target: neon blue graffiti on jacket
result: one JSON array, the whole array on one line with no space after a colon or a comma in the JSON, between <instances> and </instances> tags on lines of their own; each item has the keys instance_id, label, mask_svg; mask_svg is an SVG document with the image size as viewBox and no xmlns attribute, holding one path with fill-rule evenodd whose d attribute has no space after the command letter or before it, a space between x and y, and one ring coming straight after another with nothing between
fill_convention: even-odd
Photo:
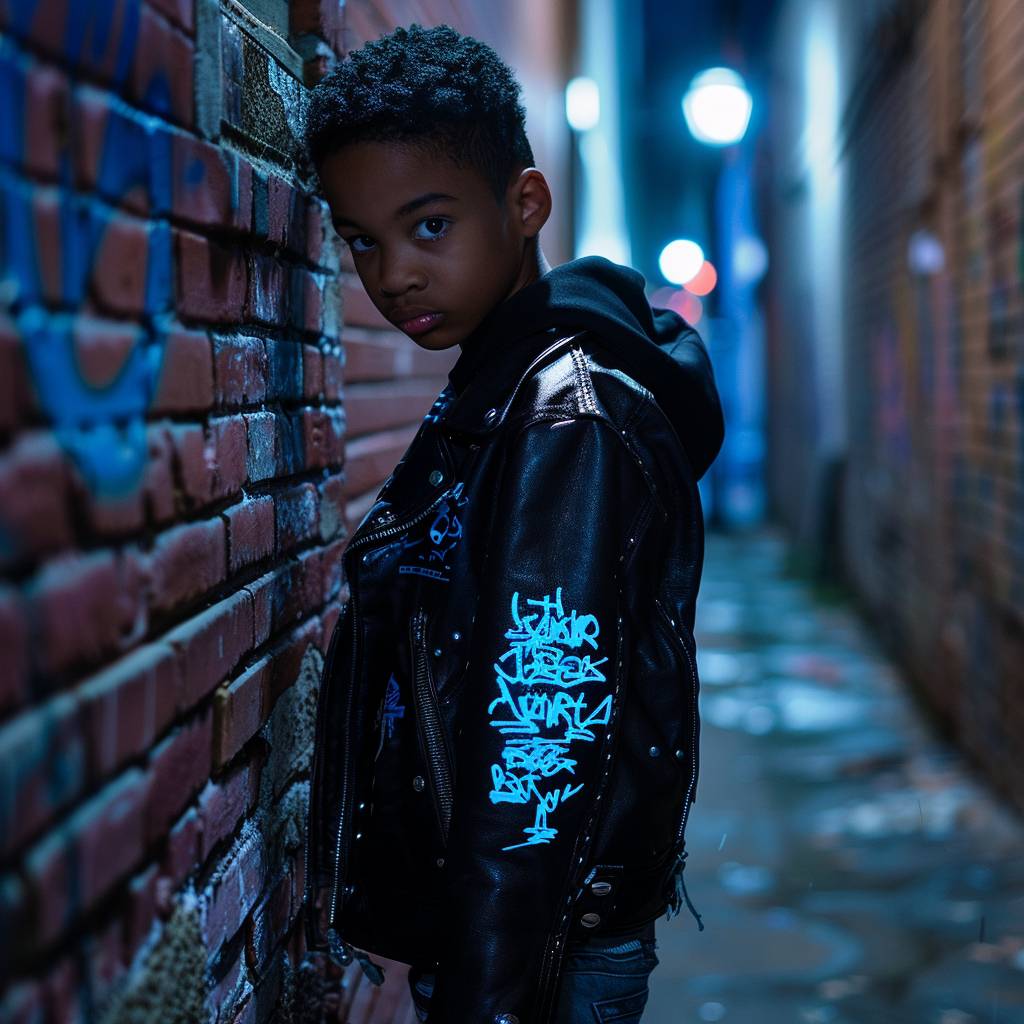
<instances>
[{"instance_id":1,"label":"neon blue graffiti on jacket","mask_svg":"<svg viewBox=\"0 0 1024 1024\"><path fill-rule=\"evenodd\" d=\"M388 739L392 738L396 719L404 717L405 705L399 704L400 696L400 686L392 673L388 681L383 710L384 732Z\"/></svg>"},{"instance_id":2,"label":"neon blue graffiti on jacket","mask_svg":"<svg viewBox=\"0 0 1024 1024\"><path fill-rule=\"evenodd\" d=\"M399 574L417 574L444 582L449 582L450 556L463 534L463 529L458 510L468 502L468 496L463 494L464 482L459 480L441 503L435 516L428 525L424 534L406 538L401 557L403 561L398 568Z\"/></svg>"},{"instance_id":3,"label":"neon blue graffiti on jacket","mask_svg":"<svg viewBox=\"0 0 1024 1024\"><path fill-rule=\"evenodd\" d=\"M489 724L508 738L502 753L503 764L491 764L492 789L489 795L492 803L536 804L534 825L522 829L528 840L502 849L550 842L558 832L547 820L557 807L582 789L582 783L551 784L546 781L562 774L574 775L577 762L571 755L573 744L593 742L596 738L594 726L608 724L613 696L606 693L594 707L588 699L588 689L607 680L599 668L608 658L592 661L590 653L572 654L585 646L597 651L600 628L595 615L564 612L560 586L554 596L526 600L526 604L540 607L538 613L520 614L518 591L512 594L511 612L514 625L504 633L510 645L494 665L500 695L487 707L490 716L497 710L502 717L492 717Z\"/></svg>"}]
</instances>

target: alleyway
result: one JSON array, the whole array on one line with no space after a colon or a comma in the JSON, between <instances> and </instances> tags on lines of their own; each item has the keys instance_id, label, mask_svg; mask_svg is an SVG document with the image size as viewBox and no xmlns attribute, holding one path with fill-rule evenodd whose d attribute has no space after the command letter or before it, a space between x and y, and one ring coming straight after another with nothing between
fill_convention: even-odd
<instances>
[{"instance_id":1,"label":"alleyway","mask_svg":"<svg viewBox=\"0 0 1024 1024\"><path fill-rule=\"evenodd\" d=\"M737 1024L1016 1024L1024 1023L1024 825L972 778L959 756L936 739L850 607L817 601L807 585L785 574L782 538L766 532L748 540L710 536L697 621L703 723L700 783L688 830L688 891L706 926L702 933L689 913L658 924L660 966L654 971L645 1024L713 1021Z\"/></svg>"}]
</instances>

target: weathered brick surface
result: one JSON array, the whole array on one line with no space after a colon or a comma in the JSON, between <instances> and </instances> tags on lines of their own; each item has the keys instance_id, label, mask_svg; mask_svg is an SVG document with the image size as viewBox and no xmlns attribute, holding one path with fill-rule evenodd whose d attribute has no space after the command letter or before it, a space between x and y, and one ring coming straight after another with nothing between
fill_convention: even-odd
<instances>
[{"instance_id":1,"label":"weathered brick surface","mask_svg":"<svg viewBox=\"0 0 1024 1024\"><path fill-rule=\"evenodd\" d=\"M279 994L306 952L300 918L304 877L301 844L312 737L306 714L332 632L348 595L340 561L358 505L391 470L438 391L455 354L426 355L377 314L339 248L324 202L313 195L294 135L305 89L360 31L410 20L453 21L454 9L442 3L347 4L318 0L289 5L291 21L276 53L294 46L308 81L299 84L240 6L193 0L17 5L0 0L0 235L0 812L0 915L17 942L0 935L1 1019L91 1021L113 995L142 1002L171 985L212 1022L274 1020ZM181 977L154 979L170 962ZM345 439L358 435L349 466Z\"/></svg>"},{"instance_id":2,"label":"weathered brick surface","mask_svg":"<svg viewBox=\"0 0 1024 1024\"><path fill-rule=\"evenodd\" d=\"M835 2L842 49L856 37L862 48L842 55L841 105L850 101L837 142L826 142L799 176L766 182L765 196L776 197L764 221L773 227L767 364L770 436L769 481L775 510L812 554L832 557L870 615L878 633L949 729L1002 791L1024 809L1024 763L1019 756L1022 699L1021 638L1024 633L1024 354L1020 345L1024 298L1024 181L1020 126L1024 81L1019 57L1024 36L1024 8L1019 4L928 4L909 20L893 8L864 17ZM791 153L809 128L797 94L786 94L766 140L775 154ZM780 18L779 54L811 39L801 15L810 6L794 0ZM818 270L834 265L833 280Z\"/></svg>"}]
</instances>

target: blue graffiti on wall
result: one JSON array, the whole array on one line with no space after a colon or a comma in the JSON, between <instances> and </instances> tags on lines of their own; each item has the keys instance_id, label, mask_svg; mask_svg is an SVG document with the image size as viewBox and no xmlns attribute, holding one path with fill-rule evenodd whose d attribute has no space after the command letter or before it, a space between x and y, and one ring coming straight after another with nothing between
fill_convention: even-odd
<instances>
[{"instance_id":1,"label":"blue graffiti on wall","mask_svg":"<svg viewBox=\"0 0 1024 1024\"><path fill-rule=\"evenodd\" d=\"M501 714L489 724L508 738L502 753L503 764L491 764L492 789L489 795L492 803L536 804L534 825L522 829L528 840L507 846L503 850L549 842L558 834L547 818L557 807L582 789L582 783L543 788L544 781L560 774L574 775L577 762L571 755L573 743L590 743L596 739L595 727L609 723L613 695L605 694L594 708L588 700L588 688L607 681L599 666L609 659L592 660L590 653L569 653L587 647L596 652L600 627L595 615L564 611L560 586L554 596L526 600L526 604L538 607L540 611L525 615L520 612L518 591L512 594L511 612L514 625L504 633L510 645L494 665L500 695L489 704L488 715Z\"/></svg>"},{"instance_id":2,"label":"blue graffiti on wall","mask_svg":"<svg viewBox=\"0 0 1024 1024\"><path fill-rule=\"evenodd\" d=\"M96 162L94 193L76 192L75 161L88 151L78 110L69 117L59 161L57 188L42 189L25 183L7 168L20 166L25 156L29 62L8 39L0 37L0 92L5 98L5 116L0 121L0 293L15 322L43 412L52 420L55 434L93 491L101 495L121 495L137 486L146 459L145 414L160 383L172 297L172 236L167 218L172 206L172 133L160 116L172 110L167 70L154 64L140 94L145 114L114 98L104 105L104 127ZM99 385L84 379L77 357L74 312L87 303L91 281L117 206L130 194L148 201L145 288L141 321L128 329L134 332L133 344L114 378ZM79 68L95 65L113 52L112 82L115 93L124 89L135 64L139 37L140 5L132 0L91 0L67 6L63 58L74 89ZM55 204L59 268L44 265L38 242L37 209L41 201ZM39 4L28 2L11 8L11 33L17 38L28 34ZM196 160L183 171L186 189L204 187L205 168Z\"/></svg>"}]
</instances>

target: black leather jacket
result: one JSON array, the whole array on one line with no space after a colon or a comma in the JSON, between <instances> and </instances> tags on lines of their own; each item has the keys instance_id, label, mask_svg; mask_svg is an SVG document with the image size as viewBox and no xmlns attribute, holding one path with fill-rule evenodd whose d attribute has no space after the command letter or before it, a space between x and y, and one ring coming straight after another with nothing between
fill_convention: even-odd
<instances>
[{"instance_id":1,"label":"black leather jacket","mask_svg":"<svg viewBox=\"0 0 1024 1024\"><path fill-rule=\"evenodd\" d=\"M698 684L692 628L703 557L703 522L697 482L721 444L723 427L709 363L700 339L678 316L658 312L674 333L658 356L701 377L698 387L678 396L692 418L696 393L708 395L706 435L686 445L651 390L625 369L628 354L592 328L571 334L557 325L488 349L463 391L447 385L345 548L343 566L350 594L330 642L320 689L306 855L307 943L343 956L353 947L437 971L430 1022L549 1022L566 942L572 937L621 932L680 909L685 824L698 776Z\"/></svg>"}]
</instances>

